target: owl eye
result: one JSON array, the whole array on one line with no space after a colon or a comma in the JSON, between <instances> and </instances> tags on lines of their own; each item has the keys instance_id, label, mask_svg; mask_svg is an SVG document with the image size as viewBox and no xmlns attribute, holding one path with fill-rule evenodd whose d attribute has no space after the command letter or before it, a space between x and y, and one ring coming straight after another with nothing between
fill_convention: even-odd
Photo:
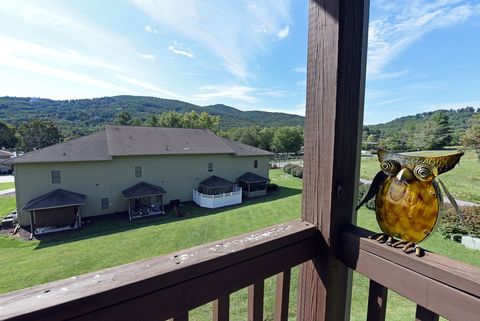
<instances>
[{"instance_id":1,"label":"owl eye","mask_svg":"<svg viewBox=\"0 0 480 321\"><path fill-rule=\"evenodd\" d=\"M399 171L401 167L399 162L391 160L386 160L381 162L380 166L383 172L388 175L396 175Z\"/></svg>"},{"instance_id":2,"label":"owl eye","mask_svg":"<svg viewBox=\"0 0 480 321\"><path fill-rule=\"evenodd\" d=\"M433 167L429 165L425 164L423 165L417 165L414 169L413 173L419 180L426 181L432 180L437 174L436 175L437 172L434 167Z\"/></svg>"}]
</instances>

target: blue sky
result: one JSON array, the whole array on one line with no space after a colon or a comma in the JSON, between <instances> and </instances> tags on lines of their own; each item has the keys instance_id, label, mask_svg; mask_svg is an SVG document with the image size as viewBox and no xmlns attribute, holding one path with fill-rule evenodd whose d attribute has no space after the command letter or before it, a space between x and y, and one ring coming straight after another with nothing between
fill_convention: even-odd
<instances>
[{"instance_id":1,"label":"blue sky","mask_svg":"<svg viewBox=\"0 0 480 321\"><path fill-rule=\"evenodd\" d=\"M199 0L35 1L3 0L0 10L0 96L31 96L58 99L89 98L124 94L153 96L187 101L201 105L223 103L244 110L260 110L304 114L305 97L307 18L307 1L280 0L204 1ZM365 124L384 122L400 116L442 108L480 107L480 1L450 0L408 0L408 7L403 0L371 0L365 115Z\"/></svg>"}]
</instances>

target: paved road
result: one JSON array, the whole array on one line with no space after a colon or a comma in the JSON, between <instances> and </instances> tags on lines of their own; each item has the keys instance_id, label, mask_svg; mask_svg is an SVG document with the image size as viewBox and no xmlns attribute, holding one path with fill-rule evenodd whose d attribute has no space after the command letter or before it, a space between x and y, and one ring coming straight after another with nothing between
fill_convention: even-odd
<instances>
[{"instance_id":1,"label":"paved road","mask_svg":"<svg viewBox=\"0 0 480 321\"><path fill-rule=\"evenodd\" d=\"M461 200L456 199L455 201L457 202L458 206L462 207L463 206L480 206L480 204L475 203ZM364 184L371 184L372 181L370 180L360 178L360 182L361 182ZM446 203L450 203L450 202L447 197L444 197L444 202Z\"/></svg>"},{"instance_id":2,"label":"paved road","mask_svg":"<svg viewBox=\"0 0 480 321\"><path fill-rule=\"evenodd\" d=\"M12 175L0 175L0 183L9 182L14 182L14 176Z\"/></svg>"},{"instance_id":3,"label":"paved road","mask_svg":"<svg viewBox=\"0 0 480 321\"><path fill-rule=\"evenodd\" d=\"M0 192L0 196L3 195L11 194L15 193L15 188L10 189L2 190Z\"/></svg>"}]
</instances>

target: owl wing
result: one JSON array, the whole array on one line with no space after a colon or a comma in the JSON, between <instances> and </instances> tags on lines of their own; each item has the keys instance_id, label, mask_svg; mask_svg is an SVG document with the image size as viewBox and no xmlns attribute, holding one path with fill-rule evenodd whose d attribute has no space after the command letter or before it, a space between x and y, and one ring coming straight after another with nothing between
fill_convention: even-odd
<instances>
[{"instance_id":1,"label":"owl wing","mask_svg":"<svg viewBox=\"0 0 480 321\"><path fill-rule=\"evenodd\" d=\"M378 192L383 184L383 183L388 176L382 171L379 171L374 178L370 187L367 193L364 198L359 204L356 208L357 211L362 205L363 205L375 196Z\"/></svg>"}]
</instances>

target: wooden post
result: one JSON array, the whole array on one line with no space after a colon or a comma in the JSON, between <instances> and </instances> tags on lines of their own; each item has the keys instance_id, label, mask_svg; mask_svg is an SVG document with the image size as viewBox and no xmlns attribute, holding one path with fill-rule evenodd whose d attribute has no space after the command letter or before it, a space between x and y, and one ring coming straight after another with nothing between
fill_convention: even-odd
<instances>
[{"instance_id":1,"label":"wooden post","mask_svg":"<svg viewBox=\"0 0 480 321\"><path fill-rule=\"evenodd\" d=\"M163 198L163 194L160 195L161 205L161 210L163 214L164 212L164 207Z\"/></svg>"},{"instance_id":2,"label":"wooden post","mask_svg":"<svg viewBox=\"0 0 480 321\"><path fill-rule=\"evenodd\" d=\"M307 94L305 130L305 137L302 214L303 219L318 226L319 233L317 258L302 265L299 280L299 300L297 310L297 320L307 321L349 320L349 301L351 281L348 270L337 258L339 234L341 227L354 221L354 206L358 184L359 150L362 129L369 0L352 1L342 0L310 0L309 12Z\"/></svg>"},{"instance_id":3,"label":"wooden post","mask_svg":"<svg viewBox=\"0 0 480 321\"><path fill-rule=\"evenodd\" d=\"M131 209L131 199L128 199L128 208L129 218L130 222L132 220Z\"/></svg>"},{"instance_id":4,"label":"wooden post","mask_svg":"<svg viewBox=\"0 0 480 321\"><path fill-rule=\"evenodd\" d=\"M34 210L30 211L30 223L31 233L29 239L30 240L32 240L35 233L34 218Z\"/></svg>"}]
</instances>

